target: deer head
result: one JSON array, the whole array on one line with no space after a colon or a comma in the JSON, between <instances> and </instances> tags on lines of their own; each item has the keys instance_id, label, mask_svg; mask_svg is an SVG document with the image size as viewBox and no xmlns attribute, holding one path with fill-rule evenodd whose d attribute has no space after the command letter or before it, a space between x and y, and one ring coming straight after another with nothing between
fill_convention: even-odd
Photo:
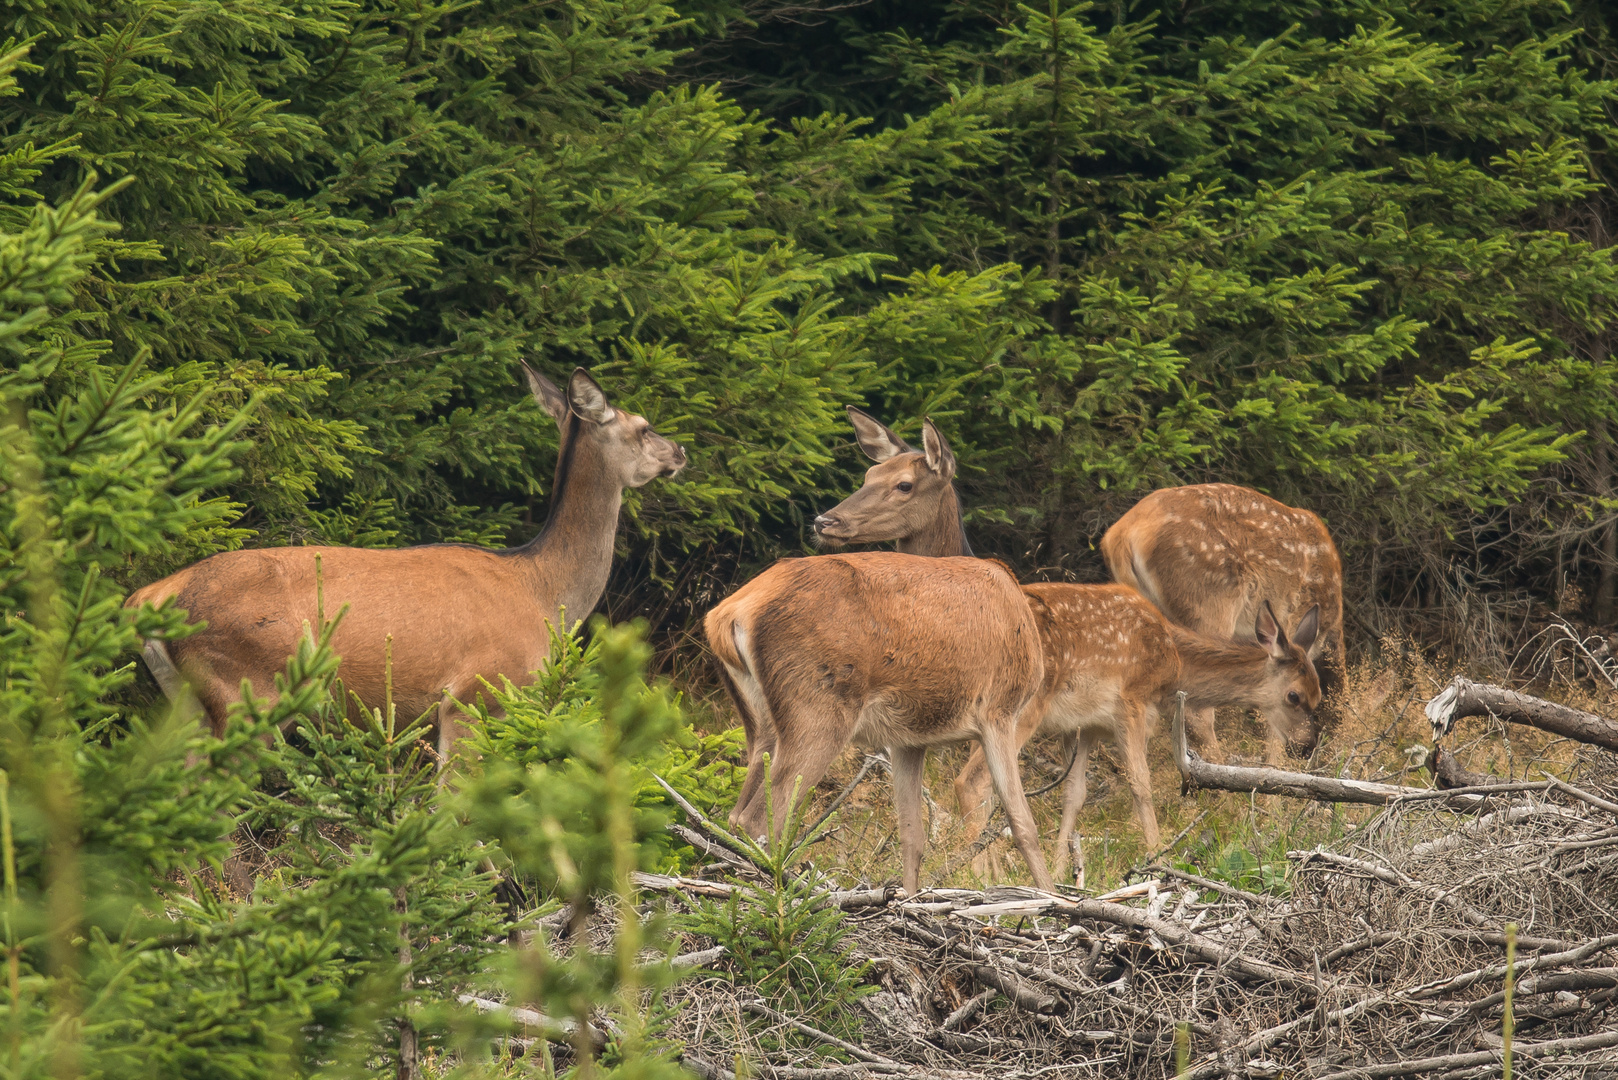
<instances>
[{"instance_id":1,"label":"deer head","mask_svg":"<svg viewBox=\"0 0 1618 1080\"><path fill-rule=\"evenodd\" d=\"M847 407L860 448L876 463L867 471L863 487L835 507L814 519L816 541L827 546L900 540L902 551L906 540L931 533L960 537L959 504L952 485L957 461L940 432L929 419L923 421L922 451L914 450L886 426L855 407ZM956 551L928 551L921 554L952 554Z\"/></svg>"},{"instance_id":2,"label":"deer head","mask_svg":"<svg viewBox=\"0 0 1618 1080\"><path fill-rule=\"evenodd\" d=\"M524 363L524 369L534 398L562 429L564 453L571 447L568 438L570 421L576 421L576 438L594 450L606 472L619 478L621 487L640 487L658 476L673 477L688 462L683 448L655 432L644 417L613 407L597 382L581 366L573 372L565 392Z\"/></svg>"},{"instance_id":3,"label":"deer head","mask_svg":"<svg viewBox=\"0 0 1618 1080\"><path fill-rule=\"evenodd\" d=\"M1320 730L1314 714L1323 697L1318 674L1308 653L1318 633L1320 621L1319 605L1312 606L1298 621L1290 636L1282 629L1268 600L1260 606L1255 619L1255 638L1269 655L1264 686L1269 701L1262 710L1276 732L1283 738L1288 752L1297 757L1308 757L1318 744Z\"/></svg>"}]
</instances>

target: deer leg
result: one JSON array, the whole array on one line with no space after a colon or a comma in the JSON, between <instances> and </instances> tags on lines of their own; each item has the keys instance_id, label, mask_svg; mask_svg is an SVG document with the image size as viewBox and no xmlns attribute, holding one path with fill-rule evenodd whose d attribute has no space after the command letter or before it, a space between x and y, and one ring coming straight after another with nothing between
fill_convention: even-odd
<instances>
[{"instance_id":1,"label":"deer leg","mask_svg":"<svg viewBox=\"0 0 1618 1080\"><path fill-rule=\"evenodd\" d=\"M747 807L756 802L762 802L762 784L765 772L763 758L767 753L773 762L777 755L777 740L773 725L759 725L750 736L747 751L748 759L743 786L729 819L732 826L739 826Z\"/></svg>"},{"instance_id":2,"label":"deer leg","mask_svg":"<svg viewBox=\"0 0 1618 1080\"><path fill-rule=\"evenodd\" d=\"M1212 763L1222 763L1224 758L1215 729L1215 711L1212 707L1188 711L1186 719L1187 740L1203 759Z\"/></svg>"},{"instance_id":3,"label":"deer leg","mask_svg":"<svg viewBox=\"0 0 1618 1080\"><path fill-rule=\"evenodd\" d=\"M1121 739L1127 781L1131 790L1137 815L1141 824L1148 852L1154 852L1159 848L1160 836L1155 810L1147 753L1147 737L1151 729L1143 706L1137 702L1131 702Z\"/></svg>"},{"instance_id":4,"label":"deer leg","mask_svg":"<svg viewBox=\"0 0 1618 1080\"><path fill-rule=\"evenodd\" d=\"M768 801L773 804L774 822L766 822L765 788L761 784L740 815L741 824L749 836L761 838L768 827L771 836L779 836L788 817L799 804L807 800L831 763L841 751L853 726L852 716L842 716L833 711L825 715L826 723L793 723L789 717L776 727L774 738L778 752L772 756Z\"/></svg>"},{"instance_id":5,"label":"deer leg","mask_svg":"<svg viewBox=\"0 0 1618 1080\"><path fill-rule=\"evenodd\" d=\"M762 758L765 753L774 754L775 741L774 730L761 694L755 694L757 684L749 684L745 689L724 665L719 664L719 673L741 720L746 742L746 773L741 791L729 816L729 824L739 828L743 811L755 797L763 778Z\"/></svg>"},{"instance_id":6,"label":"deer leg","mask_svg":"<svg viewBox=\"0 0 1618 1080\"><path fill-rule=\"evenodd\" d=\"M968 835L975 838L984 826L989 810L990 777L981 745L973 745L966 763L953 785L956 802Z\"/></svg>"},{"instance_id":7,"label":"deer leg","mask_svg":"<svg viewBox=\"0 0 1618 1080\"><path fill-rule=\"evenodd\" d=\"M981 745L973 745L968 760L954 783L954 793L958 809L962 815L965 835L975 844L985 828L992 809L989 797L990 789L990 778ZM971 869L978 880L991 880L1000 877L998 862L992 844L972 857Z\"/></svg>"},{"instance_id":8,"label":"deer leg","mask_svg":"<svg viewBox=\"0 0 1618 1080\"><path fill-rule=\"evenodd\" d=\"M926 842L926 833L924 828L922 786L924 779L925 747L894 746L888 748L893 767L894 798L901 844L904 888L913 896L919 889L919 874Z\"/></svg>"},{"instance_id":9,"label":"deer leg","mask_svg":"<svg viewBox=\"0 0 1618 1080\"><path fill-rule=\"evenodd\" d=\"M1087 795L1087 767L1092 738L1090 731L1085 729L1064 739L1064 746L1071 763L1064 785L1063 808L1057 841L1054 875L1057 879L1067 880L1072 872L1072 855L1070 844L1078 813L1084 805Z\"/></svg>"},{"instance_id":10,"label":"deer leg","mask_svg":"<svg viewBox=\"0 0 1618 1080\"><path fill-rule=\"evenodd\" d=\"M454 702L453 695L446 694L441 700L438 706L437 732L437 750L441 769L446 771L456 751L457 744L471 733L459 708Z\"/></svg>"},{"instance_id":11,"label":"deer leg","mask_svg":"<svg viewBox=\"0 0 1618 1080\"><path fill-rule=\"evenodd\" d=\"M1015 843L1029 866L1037 887L1047 891L1054 891L1054 885L1041 849L1037 832L1025 795L1017 765L1018 746L1014 734L990 724L980 734L986 760L996 793L1006 811Z\"/></svg>"}]
</instances>

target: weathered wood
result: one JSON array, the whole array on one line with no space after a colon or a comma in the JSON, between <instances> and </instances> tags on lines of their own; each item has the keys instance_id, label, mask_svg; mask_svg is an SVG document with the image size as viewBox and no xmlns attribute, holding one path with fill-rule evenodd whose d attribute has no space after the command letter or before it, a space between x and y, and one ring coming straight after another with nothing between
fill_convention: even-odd
<instances>
[{"instance_id":1,"label":"weathered wood","mask_svg":"<svg viewBox=\"0 0 1618 1080\"><path fill-rule=\"evenodd\" d=\"M1383 805L1402 797L1426 793L1426 789L1312 775L1267 768L1218 765L1207 762L1190 749L1186 740L1184 714L1186 695L1181 692L1172 723L1174 750L1185 793L1200 788L1283 796L1326 802L1344 802Z\"/></svg>"},{"instance_id":2,"label":"weathered wood","mask_svg":"<svg viewBox=\"0 0 1618 1080\"><path fill-rule=\"evenodd\" d=\"M1059 1003L1057 998L1034 987L1016 970L1001 970L995 963L1013 969L1031 969L1032 966L1008 958L995 956L989 950L967 944L933 932L909 919L902 919L893 924L896 931L936 948L943 948L976 962L971 969L975 978L984 985L996 988L1021 1007L1035 1013L1048 1013L1056 1010ZM1075 989L1074 984L1052 972L1041 972L1035 976L1064 989Z\"/></svg>"},{"instance_id":3,"label":"weathered wood","mask_svg":"<svg viewBox=\"0 0 1618 1080\"><path fill-rule=\"evenodd\" d=\"M461 1004L470 1006L482 1013L497 1015L515 1024L538 1031L549 1041L571 1046L576 1040L578 1022L568 1018L558 1019L549 1017L535 1010L494 1001L462 993L457 999ZM592 1025L586 1027L588 1041L598 1053L607 1044L607 1035Z\"/></svg>"},{"instance_id":4,"label":"weathered wood","mask_svg":"<svg viewBox=\"0 0 1618 1080\"><path fill-rule=\"evenodd\" d=\"M1328 1074L1319 1080L1386 1080L1390 1078L1470 1068L1498 1063L1502 1057L1502 1050L1489 1050L1473 1053L1409 1059L1383 1064L1356 1066ZM1618 1031L1609 1031L1593 1035L1531 1043L1517 1042L1512 1049L1516 1058L1534 1059L1618 1046Z\"/></svg>"},{"instance_id":5,"label":"weathered wood","mask_svg":"<svg viewBox=\"0 0 1618 1080\"><path fill-rule=\"evenodd\" d=\"M1073 918L1090 919L1154 933L1168 945L1183 948L1189 954L1233 972L1256 979L1273 982L1313 997L1319 989L1308 976L1262 961L1246 957L1182 926L1149 915L1137 909L1090 900L1072 902L1052 911Z\"/></svg>"},{"instance_id":6,"label":"weathered wood","mask_svg":"<svg viewBox=\"0 0 1618 1080\"><path fill-rule=\"evenodd\" d=\"M1493 685L1476 683L1457 675L1445 689L1427 703L1425 711L1433 726L1435 738L1449 733L1458 719L1491 714L1504 721L1534 728L1581 742L1618 751L1618 724L1599 716Z\"/></svg>"},{"instance_id":7,"label":"weathered wood","mask_svg":"<svg viewBox=\"0 0 1618 1080\"><path fill-rule=\"evenodd\" d=\"M744 1003L743 1008L747 1011L775 1023L784 1025L818 1040L824 1044L842 1050L863 1061L889 1066L898 1066L896 1062L882 1055L875 1053L774 1010L761 1001Z\"/></svg>"},{"instance_id":8,"label":"weathered wood","mask_svg":"<svg viewBox=\"0 0 1618 1080\"><path fill-rule=\"evenodd\" d=\"M1495 786L1510 782L1506 779L1493 777L1465 769L1456 758L1454 753L1441 746L1434 746L1427 763L1437 787L1441 789L1450 789Z\"/></svg>"},{"instance_id":9,"label":"weathered wood","mask_svg":"<svg viewBox=\"0 0 1618 1080\"><path fill-rule=\"evenodd\" d=\"M1405 888L1435 903L1441 903L1450 908L1465 921L1476 927L1484 929L1496 929L1498 921L1466 904L1451 891L1424 884L1399 870L1317 848L1311 851L1288 851L1288 858L1301 863L1316 861L1357 872L1376 879L1396 888Z\"/></svg>"}]
</instances>

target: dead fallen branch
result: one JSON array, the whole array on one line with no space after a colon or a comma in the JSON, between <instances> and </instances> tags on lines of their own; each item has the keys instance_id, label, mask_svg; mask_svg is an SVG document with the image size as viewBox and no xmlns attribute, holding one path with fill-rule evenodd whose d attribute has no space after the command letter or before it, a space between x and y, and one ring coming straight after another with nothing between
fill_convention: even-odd
<instances>
[{"instance_id":1,"label":"dead fallen branch","mask_svg":"<svg viewBox=\"0 0 1618 1080\"><path fill-rule=\"evenodd\" d=\"M743 1005L747 1011L816 1039L826 1045L836 1047L863 1061L890 1066L898 1064L879 1054L872 1053L859 1046L780 1013L759 1001L751 1001Z\"/></svg>"},{"instance_id":2,"label":"dead fallen branch","mask_svg":"<svg viewBox=\"0 0 1618 1080\"><path fill-rule=\"evenodd\" d=\"M1433 726L1435 738L1448 734L1459 719L1492 714L1503 721L1536 728L1560 736L1618 751L1618 725L1600 716L1492 685L1473 682L1457 675L1446 688L1428 702L1424 710Z\"/></svg>"},{"instance_id":3,"label":"dead fallen branch","mask_svg":"<svg viewBox=\"0 0 1618 1080\"><path fill-rule=\"evenodd\" d=\"M1277 769L1213 764L1204 760L1190 749L1186 737L1184 720L1185 694L1181 692L1171 727L1175 757L1182 779L1182 791L1209 789L1282 796L1323 802L1383 805L1404 797L1429 794L1426 789L1293 772ZM1476 803L1478 796L1454 793L1458 799Z\"/></svg>"},{"instance_id":4,"label":"dead fallen branch","mask_svg":"<svg viewBox=\"0 0 1618 1080\"><path fill-rule=\"evenodd\" d=\"M1352 836L1352 847L1291 853L1297 869L1264 893L1236 886L1215 871L1151 865L1149 879L1085 899L1022 887L927 890L912 896L864 882L834 882L808 874L817 894L807 903L847 912L848 941L871 970L872 993L851 1007L864 1025L860 1035L772 1000L755 1008L758 990L739 984L743 957L719 956L668 990L673 1038L688 1047L693 1071L721 1079L745 1059L747 1075L805 1080L899 1076L967 1080L1072 1076L1116 1080L1171 1074L1176 1027L1190 1023L1190 1077L1217 1078L1467 1076L1497 1075L1507 925L1517 923L1514 975L1522 1060L1538 1080L1576 1080L1595 1071L1618 1073L1618 902L1618 759L1592 754L1565 780L1512 781L1464 794L1406 787ZM706 895L760 897L762 885L740 874L727 882L642 875L662 903L689 908ZM695 939L681 947L698 954L710 941ZM1486 814L1456 819L1457 808Z\"/></svg>"},{"instance_id":5,"label":"dead fallen branch","mask_svg":"<svg viewBox=\"0 0 1618 1080\"><path fill-rule=\"evenodd\" d=\"M531 1034L536 1034L552 1042L565 1045L574 1045L579 1025L572 1019L555 1019L531 1009L514 1006L461 993L457 998L461 1004L471 1006L479 1012L500 1016ZM597 1052L607 1044L607 1034L592 1025L587 1027L587 1037Z\"/></svg>"},{"instance_id":6,"label":"dead fallen branch","mask_svg":"<svg viewBox=\"0 0 1618 1080\"><path fill-rule=\"evenodd\" d=\"M1412 1059L1376 1065L1360 1066L1346 1070L1328 1073L1318 1080L1376 1080L1434 1072L1445 1072L1495 1064L1503 1061L1503 1050L1490 1050L1468 1054L1458 1054ZM1517 1042L1512 1049L1516 1057L1536 1060L1618 1046L1618 1030L1583 1037L1527 1043Z\"/></svg>"},{"instance_id":7,"label":"dead fallen branch","mask_svg":"<svg viewBox=\"0 0 1618 1080\"><path fill-rule=\"evenodd\" d=\"M1447 905L1467 922L1476 927L1498 928L1494 920L1465 904L1450 892L1421 882L1400 871L1332 852L1317 849L1309 852L1297 851L1288 852L1288 858L1303 863L1315 861L1352 870L1375 878L1395 887L1406 888L1430 900Z\"/></svg>"}]
</instances>

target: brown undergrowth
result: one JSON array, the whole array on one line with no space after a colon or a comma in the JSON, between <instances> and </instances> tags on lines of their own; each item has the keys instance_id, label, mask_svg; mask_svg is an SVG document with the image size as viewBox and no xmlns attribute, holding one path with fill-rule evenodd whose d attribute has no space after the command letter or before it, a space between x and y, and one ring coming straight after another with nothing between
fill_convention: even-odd
<instances>
[{"instance_id":1,"label":"brown undergrowth","mask_svg":"<svg viewBox=\"0 0 1618 1080\"><path fill-rule=\"evenodd\" d=\"M1468 719L1445 742L1469 770L1519 780L1556 776L1580 786L1593 800L1542 791L1504 793L1470 808L1445 800L1378 807L1346 806L1204 791L1182 798L1165 731L1149 747L1165 851L1145 852L1121 775L1106 751L1092 756L1089 803L1082 816L1085 886L1057 899L1026 889L1027 871L1003 838L990 845L988 874L970 858L980 837L967 835L948 795L964 752L936 753L929 771L929 844L921 896L896 898L897 842L886 772L872 767L831 819L828 835L799 854L795 872L819 884L823 904L842 906L870 992L853 1003L841 1030L862 1032L851 1042L815 1038L816 1027L772 1008L720 957L702 956L709 972L676 985L670 1031L699 1075L831 1080L855 1076L1174 1077L1176 1029L1184 1030L1190 1076L1270 1079L1501 1075L1506 934L1518 934L1514 1016L1518 1076L1618 1077L1618 812L1618 756L1490 719ZM1336 703L1337 717L1307 768L1318 773L1426 787L1430 728L1421 706L1449 680L1450 668L1388 640L1379 659L1354 666ZM647 882L650 908L690 909L699 893L753 888L746 872ZM1574 670L1538 691L1564 703L1615 716L1618 694ZM1263 761L1267 740L1256 717L1222 713L1218 728L1231 760ZM1056 745L1035 741L1023 755L1025 786L1033 792L1059 778L1065 764ZM868 760L851 750L817 789L812 822ZM1061 793L1056 788L1032 801L1043 836L1054 835ZM712 940L693 935L681 947L700 954Z\"/></svg>"},{"instance_id":2,"label":"brown undergrowth","mask_svg":"<svg viewBox=\"0 0 1618 1080\"><path fill-rule=\"evenodd\" d=\"M1372 808L1301 803L1282 798L1202 791L1182 798L1165 722L1150 741L1148 751L1162 836L1172 850L1147 852L1117 758L1105 744L1092 755L1087 803L1079 818L1087 888L1095 892L1117 887L1150 856L1173 858L1253 888L1286 876L1285 850L1329 841L1370 817ZM1421 707L1451 678L1448 665L1428 660L1396 638L1383 641L1379 658L1353 663L1335 700L1334 719L1309 762L1278 758L1279 767L1353 778L1423 786L1432 783L1423 765L1432 734ZM952 781L966 759L966 748L934 752L928 764L928 846L923 869L924 884L964 888L1032 882L1008 837L1001 835L987 848L988 866L970 856L981 836L964 828L952 795ZM886 771L877 767L844 802L834 828L818 848L815 860L866 881L900 880L897 830ZM1531 729L1471 718L1449 740L1461 761L1474 771L1514 779L1566 771L1576 756L1578 745ZM1217 729L1230 762L1263 764L1270 750L1263 721L1254 714L1228 708L1218 713ZM1056 740L1035 738L1021 756L1025 787L1031 794L1060 780L1067 762ZM1540 690L1555 701L1618 716L1618 692L1594 690L1586 681L1563 681ZM821 781L815 794L817 808L826 807L859 771L867 755L851 747ZM1034 815L1047 844L1054 837L1061 810L1060 785L1031 799ZM724 715L715 702L712 723Z\"/></svg>"}]
</instances>

